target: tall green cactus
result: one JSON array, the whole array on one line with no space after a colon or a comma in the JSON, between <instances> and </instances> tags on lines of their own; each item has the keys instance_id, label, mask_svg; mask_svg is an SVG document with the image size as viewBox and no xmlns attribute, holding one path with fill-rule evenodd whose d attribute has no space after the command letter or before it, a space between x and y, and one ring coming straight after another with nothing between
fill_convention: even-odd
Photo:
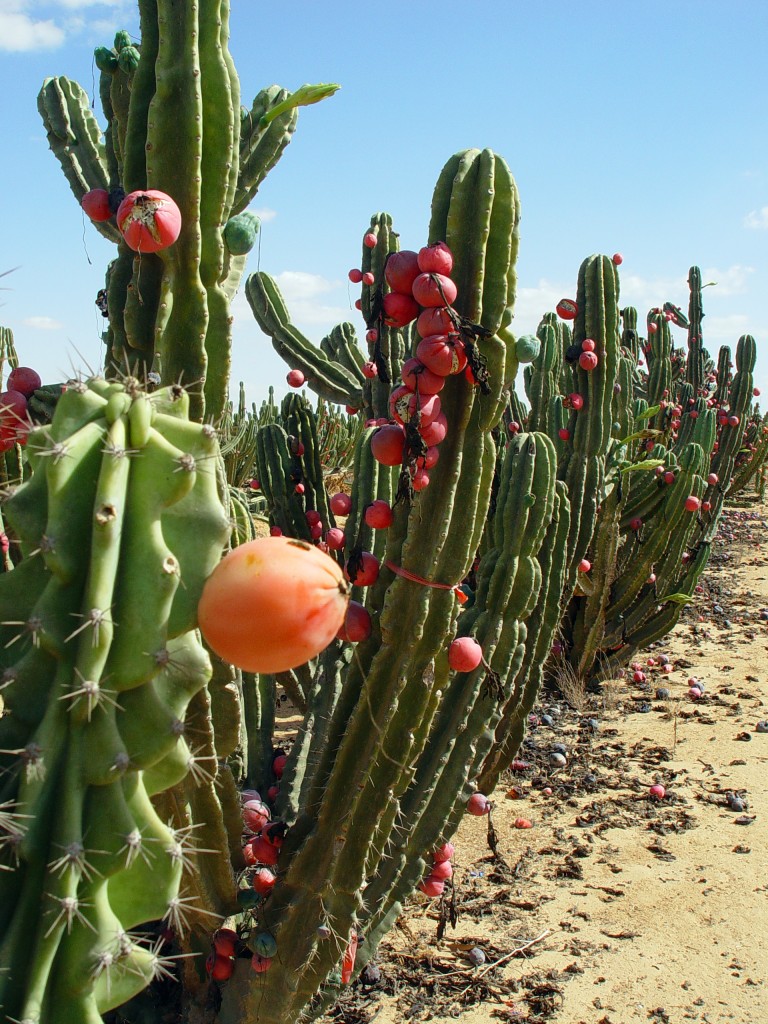
<instances>
[{"instance_id":1,"label":"tall green cactus","mask_svg":"<svg viewBox=\"0 0 768 1024\"><path fill-rule=\"evenodd\" d=\"M273 86L258 93L250 110L240 107L239 82L229 50L229 0L203 0L181 4L173 0L140 0L141 42L134 46L125 32L118 33L112 50L101 47L95 52L101 80L99 91L107 126L103 137L84 89L64 77L46 79L37 101L51 146L78 201L92 189L110 190L114 204L123 194L154 188L170 194L181 210L182 228L177 243L158 253L135 254L127 245L113 219L96 224L98 231L118 245L118 255L107 270L107 373L131 372L143 379L149 371L159 372L164 383L182 382L189 390L195 419L218 420L226 406L230 368L232 318L230 305L245 267L247 243L232 244L232 219L242 215L267 174L281 156L295 129L298 107L332 94L337 86L306 86L292 94Z\"/></svg>"}]
</instances>

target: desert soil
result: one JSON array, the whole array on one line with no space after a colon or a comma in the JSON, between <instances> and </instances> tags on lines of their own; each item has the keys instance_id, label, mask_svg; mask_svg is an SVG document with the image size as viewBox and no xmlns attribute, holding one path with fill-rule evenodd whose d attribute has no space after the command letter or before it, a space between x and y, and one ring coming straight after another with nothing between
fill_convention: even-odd
<instances>
[{"instance_id":1,"label":"desert soil","mask_svg":"<svg viewBox=\"0 0 768 1024\"><path fill-rule=\"evenodd\" d=\"M768 1020L768 738L755 728L768 714L768 508L753 501L728 509L695 606L688 607L673 633L637 658L649 678L645 688L627 677L606 682L601 693L575 696L571 707L558 692L544 693L536 714L550 717L531 727L520 757L528 766L509 773L494 793L491 821L498 840L497 856L487 847L487 819L465 818L456 839L454 891L442 901L415 895L366 974L326 1020L351 1024L399 1024L404 1021L544 1021L556 1024L681 1024L685 1022L756 1024ZM554 743L565 744L568 765L553 772L548 759ZM688 696L691 675L704 683L703 697ZM648 795L655 782L667 789L661 801ZM672 671L646 662L667 655ZM529 819L532 829L515 827L518 818ZM659 686L670 690L670 698L656 698Z\"/></svg>"}]
</instances>

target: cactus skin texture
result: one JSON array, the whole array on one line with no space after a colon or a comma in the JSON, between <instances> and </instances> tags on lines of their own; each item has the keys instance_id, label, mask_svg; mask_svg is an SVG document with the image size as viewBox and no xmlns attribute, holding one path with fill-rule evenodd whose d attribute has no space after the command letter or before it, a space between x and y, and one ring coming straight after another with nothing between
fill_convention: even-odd
<instances>
[{"instance_id":1,"label":"cactus skin texture","mask_svg":"<svg viewBox=\"0 0 768 1024\"><path fill-rule=\"evenodd\" d=\"M0 626L4 713L0 719L1 803L8 813L0 820L0 1002L7 1018L40 1022L98 1021L100 1013L127 1000L161 972L161 955L135 931L141 924L161 918L180 931L193 908L179 888L194 843L189 833L169 826L149 800L153 794L204 775L199 752L184 739L186 709L211 676L210 661L196 634L196 600L203 580L218 560L230 527L217 490L215 433L188 419L189 397L177 386L146 395L134 379L120 383L70 381L49 427L36 428L27 441L32 474L4 505L4 513L20 540L26 558L15 569L0 576Z\"/></svg>"},{"instance_id":2,"label":"cactus skin texture","mask_svg":"<svg viewBox=\"0 0 768 1024\"><path fill-rule=\"evenodd\" d=\"M229 52L229 0L204 0L180 4L174 0L140 0L141 44L126 43L127 33L118 32L113 49L98 47L95 60L100 71L99 93L107 125L103 138L86 91L65 77L46 78L37 101L51 150L55 153L78 203L91 189L128 192L155 188L170 194L182 212L182 231L177 243L160 253L137 255L127 247L113 218L95 225L102 235L118 245L118 254L107 270L108 328L105 335L109 373L132 372L141 379L150 371L159 373L164 384L181 381L189 390L194 419L218 420L226 405L230 363L232 317L230 303L238 287L257 222L246 208L290 141L297 122L297 108L332 95L337 86L305 86L291 94L275 85L258 93L250 110L241 110L239 81Z\"/></svg>"}]
</instances>

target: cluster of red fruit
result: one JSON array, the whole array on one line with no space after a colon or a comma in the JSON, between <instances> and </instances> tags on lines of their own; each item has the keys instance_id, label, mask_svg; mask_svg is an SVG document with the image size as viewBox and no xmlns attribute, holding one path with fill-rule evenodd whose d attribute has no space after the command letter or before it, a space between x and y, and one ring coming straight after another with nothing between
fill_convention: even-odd
<instances>
[{"instance_id":1,"label":"cluster of red fruit","mask_svg":"<svg viewBox=\"0 0 768 1024\"><path fill-rule=\"evenodd\" d=\"M88 217L95 222L107 222L114 216L125 242L131 249L140 253L152 253L166 249L178 239L181 229L181 213L175 201L167 194L158 190L134 191L125 196L121 189L112 195L104 189L93 189L82 197L81 206Z\"/></svg>"},{"instance_id":2,"label":"cluster of red fruit","mask_svg":"<svg viewBox=\"0 0 768 1024\"><path fill-rule=\"evenodd\" d=\"M436 242L417 251L405 250L389 255L383 275L390 290L382 298L383 321L388 327L401 328L414 321L420 339L414 356L403 364L400 383L393 391L389 400L390 420L376 422L380 429L372 436L371 448L375 458L385 466L402 465L406 446L405 427L413 421L426 449L409 468L413 490L420 491L429 485L429 471L439 459L438 446L446 436L448 424L438 396L448 377L467 370L467 355L452 307L457 295L456 285L448 276L453 268L453 256L444 242ZM368 329L366 339L372 346L378 341L378 327ZM365 364L363 372L370 377L376 376L376 365L372 361Z\"/></svg>"},{"instance_id":3,"label":"cluster of red fruit","mask_svg":"<svg viewBox=\"0 0 768 1024\"><path fill-rule=\"evenodd\" d=\"M446 881L452 877L453 871L451 860L455 851L454 845L447 841L432 853L432 866L429 874L420 884L418 888L424 894L431 897L439 896L443 893Z\"/></svg>"},{"instance_id":4,"label":"cluster of red fruit","mask_svg":"<svg viewBox=\"0 0 768 1024\"><path fill-rule=\"evenodd\" d=\"M0 452L11 450L15 443L25 444L30 425L27 413L27 400L42 384L41 378L35 370L28 367L17 367L11 371L7 383L7 389L0 394Z\"/></svg>"}]
</instances>

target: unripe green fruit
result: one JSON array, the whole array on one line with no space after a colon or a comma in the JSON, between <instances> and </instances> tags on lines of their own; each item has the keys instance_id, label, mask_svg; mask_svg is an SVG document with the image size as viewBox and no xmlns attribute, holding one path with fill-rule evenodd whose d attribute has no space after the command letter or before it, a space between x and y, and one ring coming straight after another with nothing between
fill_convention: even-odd
<instances>
[{"instance_id":1,"label":"unripe green fruit","mask_svg":"<svg viewBox=\"0 0 768 1024\"><path fill-rule=\"evenodd\" d=\"M112 73L118 70L118 59L115 51L106 47L97 47L94 52L94 59L97 67L100 71Z\"/></svg>"},{"instance_id":2,"label":"unripe green fruit","mask_svg":"<svg viewBox=\"0 0 768 1024\"><path fill-rule=\"evenodd\" d=\"M127 45L120 50L117 59L118 66L125 74L132 74L138 68L140 57L140 52L134 45Z\"/></svg>"},{"instance_id":3,"label":"unripe green fruit","mask_svg":"<svg viewBox=\"0 0 768 1024\"><path fill-rule=\"evenodd\" d=\"M224 227L223 234L225 244L232 255L244 255L251 251L260 228L260 220L257 215L249 211L245 211L230 218Z\"/></svg>"}]
</instances>

